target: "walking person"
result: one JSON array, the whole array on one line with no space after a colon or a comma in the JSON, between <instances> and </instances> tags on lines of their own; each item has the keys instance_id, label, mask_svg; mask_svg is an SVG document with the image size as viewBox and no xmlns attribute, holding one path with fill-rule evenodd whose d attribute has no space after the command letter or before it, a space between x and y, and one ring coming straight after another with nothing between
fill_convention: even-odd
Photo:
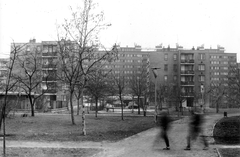
<instances>
[{"instance_id":1,"label":"walking person","mask_svg":"<svg viewBox=\"0 0 240 157\"><path fill-rule=\"evenodd\" d=\"M170 124L171 120L167 112L165 111L163 111L160 116L159 118L158 116L158 123L161 129L161 136L164 140L166 145L165 149L164 147L163 150L170 150L170 146L169 142L168 135L167 133L170 127Z\"/></svg>"},{"instance_id":2,"label":"walking person","mask_svg":"<svg viewBox=\"0 0 240 157\"><path fill-rule=\"evenodd\" d=\"M189 134L187 138L187 148L186 146L185 150L191 150L191 142L192 140L196 140L199 135L201 135L203 142L204 146L203 150L207 150L208 148L208 143L204 135L203 134L202 125L204 120L203 117L204 116L202 112L200 113L198 113L192 112L191 121L190 119L189 128Z\"/></svg>"}]
</instances>

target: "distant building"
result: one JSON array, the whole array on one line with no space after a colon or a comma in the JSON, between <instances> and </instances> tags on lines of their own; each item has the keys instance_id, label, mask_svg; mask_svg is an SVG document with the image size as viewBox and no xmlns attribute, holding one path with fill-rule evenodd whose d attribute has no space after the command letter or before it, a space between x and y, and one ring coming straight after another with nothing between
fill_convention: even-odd
<instances>
[{"instance_id":1,"label":"distant building","mask_svg":"<svg viewBox=\"0 0 240 157\"><path fill-rule=\"evenodd\" d=\"M0 58L0 84L5 84L6 82L7 75L8 71L9 58ZM0 88L2 87L1 85Z\"/></svg>"},{"instance_id":2,"label":"distant building","mask_svg":"<svg viewBox=\"0 0 240 157\"><path fill-rule=\"evenodd\" d=\"M62 85L59 85L57 81L56 75L57 69L55 63L54 65L55 62L58 58L58 47L57 42L53 41L44 41L37 43L35 39L31 39L28 43L14 43L16 47L21 47L21 49L18 53L18 55L22 55L26 57L28 55L32 53L37 55L37 62L40 67L39 66L42 76L41 76L42 81L41 85L32 92L37 95L42 93L43 91L43 100L42 98L40 102L38 100L38 104L36 104L36 108L38 108L43 105L51 109L57 108L66 107L67 103L65 91L63 90L62 89ZM14 67L15 72L19 72L17 66Z\"/></svg>"},{"instance_id":3,"label":"distant building","mask_svg":"<svg viewBox=\"0 0 240 157\"><path fill-rule=\"evenodd\" d=\"M153 84L157 83L157 87L160 85L168 85L181 90L186 101L186 105L192 107L198 105L198 106L202 105L205 107L211 107L211 97L206 94L211 85L217 84L221 81L227 81L226 77L228 76L229 69L232 65L236 65L236 53L225 53L223 47L219 46L215 49L206 49L203 45L196 48L189 49L185 49L181 46L177 45L175 49L169 46L165 49L161 44L152 49L143 49L140 45L136 45L133 47L122 47L118 46L118 58L114 61L104 67L105 71L111 70L111 71L115 76L119 75L124 76L126 86L124 92L124 96L131 96L132 94L129 84L134 75L140 71L144 71L147 88L148 91L152 90L150 86ZM25 52L31 51L31 47L39 48L39 60L42 64L42 84L41 88L44 92L44 103L48 103L51 109L66 106L66 85L59 83L56 79L57 66L53 64L58 58L58 50L59 48L57 42L53 41L43 41L37 44L35 39L27 43L16 43L19 45L25 44ZM151 68L157 68L157 79L156 81ZM44 76L51 74L47 81L49 88L45 89L46 80ZM153 100L150 100L153 104Z\"/></svg>"},{"instance_id":4,"label":"distant building","mask_svg":"<svg viewBox=\"0 0 240 157\"><path fill-rule=\"evenodd\" d=\"M195 49L183 49L183 47L178 46L175 48L163 48L160 46L156 47L156 51L154 51L149 54L150 58L150 67L158 67L162 68L158 70L158 74L159 74L157 79L159 84L170 84L175 85L181 88L182 92L187 93L183 96L186 97L187 102L187 106L202 105L205 107L211 107L211 98L207 94L208 91L211 85L215 84L219 84L220 81L227 81L228 72L230 67L236 64L236 53L224 53L224 48L220 47L216 49L206 49L202 46ZM154 78L151 73L151 82Z\"/></svg>"}]
</instances>

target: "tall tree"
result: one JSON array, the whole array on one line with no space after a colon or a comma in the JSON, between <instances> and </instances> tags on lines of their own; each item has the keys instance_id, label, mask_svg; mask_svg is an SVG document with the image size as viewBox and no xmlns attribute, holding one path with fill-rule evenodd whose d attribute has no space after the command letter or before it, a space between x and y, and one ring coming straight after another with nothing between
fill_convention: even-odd
<instances>
[{"instance_id":1,"label":"tall tree","mask_svg":"<svg viewBox=\"0 0 240 157\"><path fill-rule=\"evenodd\" d=\"M8 71L6 83L4 88L5 92L4 101L1 112L0 121L2 124L3 122L3 156L7 155L6 154L6 137L5 139L6 133L5 125L6 111L8 99L8 93L17 83L17 81L13 79L13 70L16 58L19 52L23 51L23 47L26 45L19 46L14 43L11 45L10 62L8 66Z\"/></svg>"},{"instance_id":2,"label":"tall tree","mask_svg":"<svg viewBox=\"0 0 240 157\"><path fill-rule=\"evenodd\" d=\"M98 49L99 47L103 47L100 42L98 36L100 31L107 28L109 24L104 23L104 16L103 12L95 15L94 10L96 5L90 0L83 0L83 8L78 8L75 12L72 8L72 16L70 19L66 19L64 24L59 27L58 40L60 51L59 55L60 55L59 65L60 73L59 78L62 82L67 84L69 89L70 103L71 114L72 124L75 124L74 117L73 107L73 103L72 103L74 91L77 85L81 85L82 89L81 93L84 93L85 88L87 81L88 76L92 71L93 67L105 60L110 59L114 54L116 45L114 45L112 49L108 51L103 51L100 53ZM86 135L85 112L84 104L82 104L82 131L83 135Z\"/></svg>"},{"instance_id":3,"label":"tall tree","mask_svg":"<svg viewBox=\"0 0 240 157\"><path fill-rule=\"evenodd\" d=\"M137 96L138 108L138 114L140 114L140 100L141 96L143 98L145 93L147 89L147 85L146 82L147 77L146 70L144 69L138 69L138 71L136 71L132 77L131 81L130 82L130 87L133 94L133 95ZM142 107L143 109L143 106Z\"/></svg>"},{"instance_id":4,"label":"tall tree","mask_svg":"<svg viewBox=\"0 0 240 157\"><path fill-rule=\"evenodd\" d=\"M125 88L125 76L124 78L123 74L117 73L119 74L112 74L113 87L115 90L119 98L121 105L121 119L124 120L123 115L123 96Z\"/></svg>"}]
</instances>

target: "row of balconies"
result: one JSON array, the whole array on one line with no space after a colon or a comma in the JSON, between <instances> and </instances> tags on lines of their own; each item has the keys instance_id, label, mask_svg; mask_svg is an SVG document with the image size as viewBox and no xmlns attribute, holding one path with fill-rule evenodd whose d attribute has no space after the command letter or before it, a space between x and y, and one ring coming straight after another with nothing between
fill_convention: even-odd
<instances>
[{"instance_id":1,"label":"row of balconies","mask_svg":"<svg viewBox=\"0 0 240 157\"><path fill-rule=\"evenodd\" d=\"M193 85L194 87L194 82L192 81L185 81L187 82L181 81L181 85Z\"/></svg>"},{"instance_id":2,"label":"row of balconies","mask_svg":"<svg viewBox=\"0 0 240 157\"><path fill-rule=\"evenodd\" d=\"M57 55L58 57L57 52L45 52L47 53L42 53L42 56L45 57L57 57Z\"/></svg>"},{"instance_id":3,"label":"row of balconies","mask_svg":"<svg viewBox=\"0 0 240 157\"><path fill-rule=\"evenodd\" d=\"M194 76L194 71L192 70L185 70L187 71L182 71L179 73L184 74L193 74Z\"/></svg>"},{"instance_id":4,"label":"row of balconies","mask_svg":"<svg viewBox=\"0 0 240 157\"><path fill-rule=\"evenodd\" d=\"M186 92L182 94L181 97L194 97L194 93L192 92Z\"/></svg>"},{"instance_id":5,"label":"row of balconies","mask_svg":"<svg viewBox=\"0 0 240 157\"><path fill-rule=\"evenodd\" d=\"M181 63L194 63L194 59L183 59L185 60L181 59Z\"/></svg>"}]
</instances>

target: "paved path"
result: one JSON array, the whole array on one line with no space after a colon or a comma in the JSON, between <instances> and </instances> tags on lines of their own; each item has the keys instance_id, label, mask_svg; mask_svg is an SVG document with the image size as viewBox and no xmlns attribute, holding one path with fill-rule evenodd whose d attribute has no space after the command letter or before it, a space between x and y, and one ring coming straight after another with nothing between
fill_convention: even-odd
<instances>
[{"instance_id":1,"label":"paved path","mask_svg":"<svg viewBox=\"0 0 240 157\"><path fill-rule=\"evenodd\" d=\"M160 130L157 128L153 128L115 143L105 142L53 142L49 143L45 142L16 141L7 141L7 147L38 147L61 148L99 148L104 150L94 157L216 157L218 156L216 148L223 148L227 146L219 145L210 144L214 142L213 138L209 137L210 146L209 150L202 150L203 146L200 139L199 139L194 143L191 151L187 151L183 150L186 146L186 139L188 128L188 118L186 118L173 122L172 127L169 133L169 137L170 141L171 149L170 151L165 151L161 149L165 147L164 141L159 137ZM205 131L205 135L212 136L213 126L224 115L212 115L206 116Z\"/></svg>"}]
</instances>

